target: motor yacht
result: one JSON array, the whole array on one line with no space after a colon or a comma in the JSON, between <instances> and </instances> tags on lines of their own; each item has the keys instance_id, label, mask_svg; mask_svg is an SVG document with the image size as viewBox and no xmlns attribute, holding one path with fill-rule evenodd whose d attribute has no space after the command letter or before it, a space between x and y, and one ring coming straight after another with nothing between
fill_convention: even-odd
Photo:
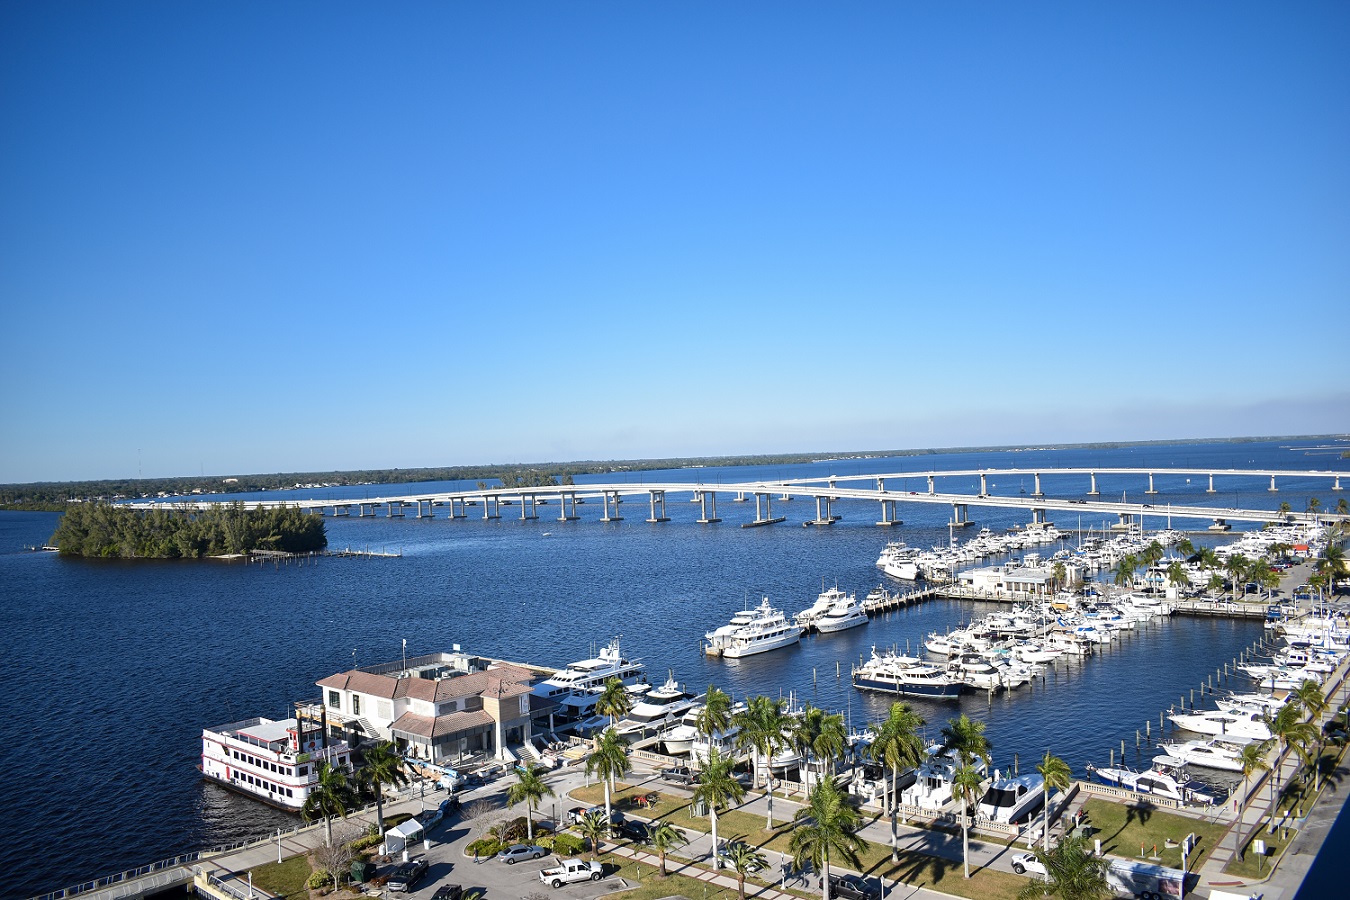
<instances>
[{"instance_id":1,"label":"motor yacht","mask_svg":"<svg viewBox=\"0 0 1350 900\"><path fill-rule=\"evenodd\" d=\"M800 641L801 627L787 620L782 611L773 607L766 595L759 606L736 614L729 623L705 635L704 652L710 656L721 656L727 658L741 658L796 644Z\"/></svg>"},{"instance_id":2,"label":"motor yacht","mask_svg":"<svg viewBox=\"0 0 1350 900\"><path fill-rule=\"evenodd\" d=\"M825 634L839 632L867 624L868 618L862 606L857 600L855 594L849 594L836 597L829 608L815 620L814 627L820 633Z\"/></svg>"},{"instance_id":3,"label":"motor yacht","mask_svg":"<svg viewBox=\"0 0 1350 900\"><path fill-rule=\"evenodd\" d=\"M982 798L977 808L978 814L994 822L1007 824L1023 822L1042 806L1044 799L1044 778L1036 773L1020 776L1002 776L996 769L994 780Z\"/></svg>"},{"instance_id":4,"label":"motor yacht","mask_svg":"<svg viewBox=\"0 0 1350 900\"><path fill-rule=\"evenodd\" d=\"M853 672L853 683L856 688L900 694L953 699L960 695L963 685L962 681L951 676L942 669L915 657L878 653L873 646L871 659Z\"/></svg>"}]
</instances>

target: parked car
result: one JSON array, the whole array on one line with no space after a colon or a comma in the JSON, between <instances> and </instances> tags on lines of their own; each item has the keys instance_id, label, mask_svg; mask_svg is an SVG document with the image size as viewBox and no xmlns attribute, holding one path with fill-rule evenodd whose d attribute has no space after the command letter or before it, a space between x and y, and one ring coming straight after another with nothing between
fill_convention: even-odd
<instances>
[{"instance_id":1,"label":"parked car","mask_svg":"<svg viewBox=\"0 0 1350 900\"><path fill-rule=\"evenodd\" d=\"M599 881L603 876L603 867L599 862L578 860L564 860L557 866L540 870L539 877L542 883L550 885L556 889L563 885L585 881Z\"/></svg>"},{"instance_id":2,"label":"parked car","mask_svg":"<svg viewBox=\"0 0 1350 900\"><path fill-rule=\"evenodd\" d=\"M461 900L463 889L461 885L455 884L446 884L439 887L432 896L432 900Z\"/></svg>"},{"instance_id":3,"label":"parked car","mask_svg":"<svg viewBox=\"0 0 1350 900\"><path fill-rule=\"evenodd\" d=\"M725 843L723 851L718 854L720 860L723 866L728 867L732 867L730 860L730 855L738 846L744 846L744 842L738 841L729 841ZM752 874L758 872L766 867L763 865L754 865L747 870Z\"/></svg>"},{"instance_id":4,"label":"parked car","mask_svg":"<svg viewBox=\"0 0 1350 900\"><path fill-rule=\"evenodd\" d=\"M614 832L616 836L638 843L644 843L648 838L651 826L647 823L635 820L627 820L615 827Z\"/></svg>"},{"instance_id":5,"label":"parked car","mask_svg":"<svg viewBox=\"0 0 1350 900\"><path fill-rule=\"evenodd\" d=\"M417 883L424 877L429 867L426 859L418 859L400 865L390 877L386 883L386 888L391 891L404 892L412 891Z\"/></svg>"},{"instance_id":6,"label":"parked car","mask_svg":"<svg viewBox=\"0 0 1350 900\"><path fill-rule=\"evenodd\" d=\"M882 892L879 885L859 876L851 874L838 874L832 872L829 877L830 881L830 895L845 900L880 900Z\"/></svg>"},{"instance_id":7,"label":"parked car","mask_svg":"<svg viewBox=\"0 0 1350 900\"><path fill-rule=\"evenodd\" d=\"M1030 873L1040 875L1046 875L1046 869L1034 853L1019 853L1012 856L1012 867L1014 872L1020 875Z\"/></svg>"},{"instance_id":8,"label":"parked car","mask_svg":"<svg viewBox=\"0 0 1350 900\"><path fill-rule=\"evenodd\" d=\"M699 782L699 774L686 766L677 766L660 770L659 776L662 780L681 785L692 785Z\"/></svg>"},{"instance_id":9,"label":"parked car","mask_svg":"<svg viewBox=\"0 0 1350 900\"><path fill-rule=\"evenodd\" d=\"M517 844L506 848L497 854L496 859L504 862L508 865L513 865L516 861L537 859L549 854L543 847L533 845Z\"/></svg>"}]
</instances>

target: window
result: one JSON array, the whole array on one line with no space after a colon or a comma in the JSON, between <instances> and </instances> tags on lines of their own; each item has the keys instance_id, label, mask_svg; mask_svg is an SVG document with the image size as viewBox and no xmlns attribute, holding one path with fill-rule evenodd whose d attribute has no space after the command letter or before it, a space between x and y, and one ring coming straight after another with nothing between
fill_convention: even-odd
<instances>
[{"instance_id":1,"label":"window","mask_svg":"<svg viewBox=\"0 0 1350 900\"><path fill-rule=\"evenodd\" d=\"M330 690L328 693L328 706L335 709L341 709L341 696L339 692L335 690Z\"/></svg>"},{"instance_id":2,"label":"window","mask_svg":"<svg viewBox=\"0 0 1350 900\"><path fill-rule=\"evenodd\" d=\"M309 766L305 765L298 768L297 775L303 777L308 776L309 772Z\"/></svg>"},{"instance_id":3,"label":"window","mask_svg":"<svg viewBox=\"0 0 1350 900\"><path fill-rule=\"evenodd\" d=\"M355 716L361 716L360 699L359 695L353 694L352 697L352 714Z\"/></svg>"}]
</instances>

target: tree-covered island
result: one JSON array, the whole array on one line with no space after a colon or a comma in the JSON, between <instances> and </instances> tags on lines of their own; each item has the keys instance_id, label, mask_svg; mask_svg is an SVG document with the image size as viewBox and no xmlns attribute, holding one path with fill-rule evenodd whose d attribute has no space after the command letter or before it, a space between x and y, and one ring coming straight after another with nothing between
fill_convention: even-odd
<instances>
[{"instance_id":1,"label":"tree-covered island","mask_svg":"<svg viewBox=\"0 0 1350 900\"><path fill-rule=\"evenodd\" d=\"M70 503L50 540L62 555L107 558L148 558L152 559L197 558L270 550L300 553L323 550L328 544L322 515L303 513L296 507L246 508L242 503L214 506L201 510L139 510L108 503Z\"/></svg>"}]
</instances>

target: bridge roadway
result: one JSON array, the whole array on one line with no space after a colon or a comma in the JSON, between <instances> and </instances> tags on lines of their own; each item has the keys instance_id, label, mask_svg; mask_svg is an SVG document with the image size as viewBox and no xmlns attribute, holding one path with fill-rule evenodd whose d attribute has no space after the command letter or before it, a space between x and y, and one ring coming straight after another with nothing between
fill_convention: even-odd
<instances>
[{"instance_id":1,"label":"bridge roadway","mask_svg":"<svg viewBox=\"0 0 1350 900\"><path fill-rule=\"evenodd\" d=\"M953 526L967 526L969 506L1029 509L1033 523L1044 522L1051 511L1105 513L1119 516L1122 523L1144 516L1213 520L1217 525L1230 521L1267 522L1279 517L1290 522L1350 520L1346 515L1330 512L1278 512L1272 509L1248 509L1101 500L1094 479L1099 473L1147 476L1149 487L1144 493L1151 501L1159 492L1153 488L1154 475L1204 474L1209 476L1254 477L1321 478L1332 479L1331 490L1340 490L1341 473L1325 471L1271 470L1236 470L1084 468L1058 469L994 469L897 473L709 484L692 482L600 483L546 487L504 488L390 495L360 499L301 499L248 501L248 506L292 506L345 516L356 506L360 516L375 515L374 509L384 507L389 516L403 516L403 507L417 507L417 517L433 516L435 506L449 506L451 518L467 517L468 505L482 505L483 518L501 518L501 505L518 504L521 519L538 518L537 506L542 500L560 504L560 522L577 518L577 501L600 500L603 506L601 521L618 521L621 497L648 495L652 522L665 522L665 494L688 492L703 506L699 522L717 522L716 495L735 494L738 501L754 496L757 514L751 526L783 521L772 516L772 498L796 494L817 500L817 516L807 524L827 525L836 520L830 505L840 500L880 502L883 511L879 525L896 525L896 503L933 503L953 506ZM1088 475L1092 481L1086 499L1049 498L1040 490L1042 476ZM988 479L1026 474L1036 477L1033 493L1010 496L989 493ZM236 501L223 498L145 501L128 504L136 508L197 509ZM937 478L980 476L982 486L977 494L936 490ZM927 491L887 490L886 480L925 478Z\"/></svg>"}]
</instances>

